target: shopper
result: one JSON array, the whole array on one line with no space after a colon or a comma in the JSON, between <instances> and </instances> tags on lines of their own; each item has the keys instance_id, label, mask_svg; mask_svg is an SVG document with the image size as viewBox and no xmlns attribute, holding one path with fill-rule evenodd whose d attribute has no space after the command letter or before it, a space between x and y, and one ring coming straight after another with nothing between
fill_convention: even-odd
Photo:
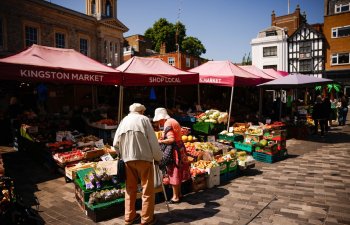
<instances>
[{"instance_id":1,"label":"shopper","mask_svg":"<svg viewBox=\"0 0 350 225\"><path fill-rule=\"evenodd\" d=\"M186 180L190 178L190 169L185 150L184 144L182 140L181 127L179 123L174 119L169 116L165 108L156 108L153 120L154 122L158 122L160 128L163 128L163 137L158 141L161 145L164 152L163 158L160 164L160 168L165 167L166 172L169 178L169 183L172 185L173 195L169 203L172 204L180 203L182 195L181 194L181 183Z\"/></svg>"},{"instance_id":2,"label":"shopper","mask_svg":"<svg viewBox=\"0 0 350 225\"><path fill-rule=\"evenodd\" d=\"M340 119L339 124L341 126L344 126L346 124L348 109L348 97L345 95L344 94L341 98L340 103L341 101L341 105L339 113L341 121Z\"/></svg>"},{"instance_id":3,"label":"shopper","mask_svg":"<svg viewBox=\"0 0 350 225\"><path fill-rule=\"evenodd\" d=\"M315 125L315 134L318 134L318 125L320 125L321 131L321 136L324 136L325 128L325 124L328 117L327 116L324 107L323 101L321 96L317 96L316 101L313 107L312 118L314 119Z\"/></svg>"},{"instance_id":4,"label":"shopper","mask_svg":"<svg viewBox=\"0 0 350 225\"><path fill-rule=\"evenodd\" d=\"M125 205L125 224L132 224L141 218L141 224L155 224L154 207L155 203L154 182L154 176L153 161L160 161L163 155L161 151L153 128L149 118L143 115L146 109L141 103L135 103L129 106L130 113L120 122L114 138L113 145L119 149L122 160L125 162L126 180ZM135 206L138 184L139 180L141 181L142 191L142 208L141 215L136 213Z\"/></svg>"},{"instance_id":5,"label":"shopper","mask_svg":"<svg viewBox=\"0 0 350 225\"><path fill-rule=\"evenodd\" d=\"M331 103L329 98L327 97L325 97L323 101L323 106L324 114L326 118L325 125L325 131L328 132L330 130L331 120ZM327 123L329 123L330 121L330 124Z\"/></svg>"}]
</instances>

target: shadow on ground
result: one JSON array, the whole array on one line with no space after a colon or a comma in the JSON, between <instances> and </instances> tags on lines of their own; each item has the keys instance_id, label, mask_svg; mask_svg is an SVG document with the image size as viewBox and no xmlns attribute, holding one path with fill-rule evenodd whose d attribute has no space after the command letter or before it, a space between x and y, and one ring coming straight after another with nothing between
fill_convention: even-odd
<instances>
[{"instance_id":1,"label":"shadow on ground","mask_svg":"<svg viewBox=\"0 0 350 225\"><path fill-rule=\"evenodd\" d=\"M157 218L158 218L159 224L167 224L190 223L199 220L212 217L216 214L220 212L220 210L215 208L220 207L220 203L217 202L217 200L223 198L230 193L225 188L215 187L216 188L209 189L196 193L191 193L187 195L183 198L183 201L191 205L191 208L181 209L174 209L169 212L159 213L156 214ZM204 202L204 206L194 207L197 205L203 204Z\"/></svg>"},{"instance_id":2,"label":"shadow on ground","mask_svg":"<svg viewBox=\"0 0 350 225\"><path fill-rule=\"evenodd\" d=\"M41 162L32 157L30 152L10 152L2 155L4 162L5 167L6 175L14 179L15 181L15 188L18 194L22 197L25 204L29 206L33 206L37 204L37 200L34 193L38 191L37 184L57 178L63 176L57 173L48 172L47 168L45 168Z\"/></svg>"}]
</instances>

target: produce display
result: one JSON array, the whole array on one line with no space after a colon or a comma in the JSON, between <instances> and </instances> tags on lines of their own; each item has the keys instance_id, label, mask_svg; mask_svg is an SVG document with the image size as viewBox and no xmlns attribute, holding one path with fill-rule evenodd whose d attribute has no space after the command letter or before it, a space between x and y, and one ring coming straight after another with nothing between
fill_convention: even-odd
<instances>
[{"instance_id":1,"label":"produce display","mask_svg":"<svg viewBox=\"0 0 350 225\"><path fill-rule=\"evenodd\" d=\"M217 162L215 160L213 161L199 160L199 161L192 163L192 167L200 169L207 169L219 166Z\"/></svg>"},{"instance_id":2,"label":"produce display","mask_svg":"<svg viewBox=\"0 0 350 225\"><path fill-rule=\"evenodd\" d=\"M54 154L53 157L56 161L62 164L69 163L67 162L72 162L76 161L81 160L84 158L84 155L82 151L80 150L75 150L68 152L58 153Z\"/></svg>"},{"instance_id":3,"label":"produce display","mask_svg":"<svg viewBox=\"0 0 350 225\"><path fill-rule=\"evenodd\" d=\"M113 126L117 125L117 122L115 120L109 119L102 119L96 122L96 123L100 124L104 124L109 126Z\"/></svg>"},{"instance_id":4,"label":"produce display","mask_svg":"<svg viewBox=\"0 0 350 225\"><path fill-rule=\"evenodd\" d=\"M110 190L103 190L94 192L91 194L90 194L88 203L91 205L99 203L107 202L112 201L119 198L123 198L125 194L125 189L118 189L114 188Z\"/></svg>"},{"instance_id":5,"label":"produce display","mask_svg":"<svg viewBox=\"0 0 350 225\"><path fill-rule=\"evenodd\" d=\"M221 124L222 123L226 124L228 121L228 113L226 112L220 112L219 110L211 109L212 110L208 110L203 113L202 113L197 116L196 117L198 122L204 122L217 123Z\"/></svg>"}]
</instances>

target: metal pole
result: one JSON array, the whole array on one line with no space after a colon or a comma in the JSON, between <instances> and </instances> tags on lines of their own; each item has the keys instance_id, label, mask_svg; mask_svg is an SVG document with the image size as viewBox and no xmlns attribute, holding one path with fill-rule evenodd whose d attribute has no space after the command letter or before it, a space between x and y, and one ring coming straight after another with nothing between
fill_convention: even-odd
<instances>
[{"instance_id":1,"label":"metal pole","mask_svg":"<svg viewBox=\"0 0 350 225\"><path fill-rule=\"evenodd\" d=\"M263 94L263 90L260 86L259 93L259 121L263 120L262 119L262 104Z\"/></svg>"},{"instance_id":2,"label":"metal pole","mask_svg":"<svg viewBox=\"0 0 350 225\"><path fill-rule=\"evenodd\" d=\"M197 95L198 105L200 105L200 86L198 83L197 88Z\"/></svg>"},{"instance_id":3,"label":"metal pole","mask_svg":"<svg viewBox=\"0 0 350 225\"><path fill-rule=\"evenodd\" d=\"M173 107L176 107L176 93L177 89L175 85L174 87L174 94L173 103Z\"/></svg>"},{"instance_id":4,"label":"metal pole","mask_svg":"<svg viewBox=\"0 0 350 225\"><path fill-rule=\"evenodd\" d=\"M280 89L279 105L279 121L281 121L282 107L282 103L281 99L282 95L282 89Z\"/></svg>"},{"instance_id":5,"label":"metal pole","mask_svg":"<svg viewBox=\"0 0 350 225\"><path fill-rule=\"evenodd\" d=\"M233 85L231 91L230 103L229 110L228 119L227 128L227 132L229 130L230 122L231 112L233 99L234 87Z\"/></svg>"},{"instance_id":6,"label":"metal pole","mask_svg":"<svg viewBox=\"0 0 350 225\"><path fill-rule=\"evenodd\" d=\"M164 92L165 104L165 108L167 108L167 90L166 86Z\"/></svg>"}]
</instances>

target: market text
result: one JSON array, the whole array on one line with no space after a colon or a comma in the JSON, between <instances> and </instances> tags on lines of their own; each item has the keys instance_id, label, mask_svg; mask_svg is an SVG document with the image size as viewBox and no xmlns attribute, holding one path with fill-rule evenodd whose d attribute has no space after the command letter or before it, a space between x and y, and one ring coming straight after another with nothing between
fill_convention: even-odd
<instances>
[{"instance_id":1,"label":"market text","mask_svg":"<svg viewBox=\"0 0 350 225\"><path fill-rule=\"evenodd\" d=\"M150 83L164 83L162 82L169 83L181 83L180 78L174 78L158 77L150 77L149 80Z\"/></svg>"},{"instance_id":2,"label":"market text","mask_svg":"<svg viewBox=\"0 0 350 225\"><path fill-rule=\"evenodd\" d=\"M21 77L25 77L40 78L45 79L62 80L66 80L85 81L89 81L100 82L103 80L103 76L101 75L81 74L77 73L61 72L48 71L32 70L22 70L21 68L20 73Z\"/></svg>"}]
</instances>

